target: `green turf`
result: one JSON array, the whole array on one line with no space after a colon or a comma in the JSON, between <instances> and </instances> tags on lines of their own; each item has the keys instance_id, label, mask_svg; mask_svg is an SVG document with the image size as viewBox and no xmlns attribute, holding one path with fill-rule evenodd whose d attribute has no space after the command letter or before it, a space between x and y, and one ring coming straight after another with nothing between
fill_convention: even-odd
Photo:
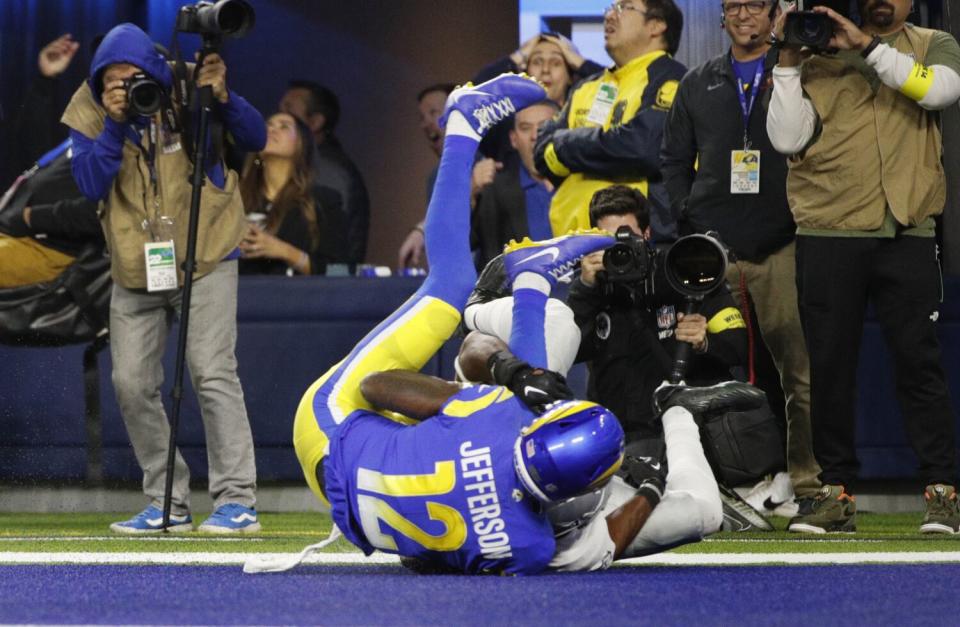
<instances>
[{"instance_id":1,"label":"green turf","mask_svg":"<svg viewBox=\"0 0 960 627\"><path fill-rule=\"evenodd\" d=\"M159 551L186 552L298 552L306 545L315 543L327 537L331 529L331 520L328 515L315 513L260 513L259 517L265 531L255 534L222 538L205 535L198 532L140 537L123 536L109 532L109 524L124 519L125 513L44 514L22 513L0 513L0 552L25 551L70 552L151 552ZM356 547L341 539L326 550L335 552L356 552ZM203 520L206 516L202 514L194 520Z\"/></svg>"},{"instance_id":2,"label":"green turf","mask_svg":"<svg viewBox=\"0 0 960 627\"><path fill-rule=\"evenodd\" d=\"M313 513L260 513L264 532L244 537L217 538L191 533L143 538L113 535L108 529L110 523L123 518L123 514L0 514L0 552L26 551L73 552L295 552L326 537L331 527L329 515ZM858 533L817 536L790 534L785 531L787 519L773 519L778 530L770 533L722 533L712 536L708 541L679 548L678 553L730 553L930 551L960 551L960 536L923 535L917 532L921 514L882 514L860 513L857 519ZM355 547L341 540L326 550L337 552L357 551Z\"/></svg>"}]
</instances>

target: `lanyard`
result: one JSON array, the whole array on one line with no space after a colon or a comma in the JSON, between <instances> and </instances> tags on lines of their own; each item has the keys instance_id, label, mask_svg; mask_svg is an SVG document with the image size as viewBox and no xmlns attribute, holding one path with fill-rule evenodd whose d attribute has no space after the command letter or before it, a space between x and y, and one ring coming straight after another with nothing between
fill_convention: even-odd
<instances>
[{"instance_id":1,"label":"lanyard","mask_svg":"<svg viewBox=\"0 0 960 627\"><path fill-rule=\"evenodd\" d=\"M749 91L749 102L744 91L741 79L737 75L737 92L743 114L744 134L744 149L748 150L750 146L748 130L749 120L752 110L754 106L759 92L759 88L763 78L765 68L765 64L762 57L756 64L755 75Z\"/></svg>"}]
</instances>

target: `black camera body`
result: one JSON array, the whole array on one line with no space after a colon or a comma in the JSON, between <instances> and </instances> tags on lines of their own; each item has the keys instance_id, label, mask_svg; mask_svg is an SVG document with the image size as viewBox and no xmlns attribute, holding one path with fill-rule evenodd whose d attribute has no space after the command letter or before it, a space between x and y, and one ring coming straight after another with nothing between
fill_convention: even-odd
<instances>
[{"instance_id":1,"label":"black camera body","mask_svg":"<svg viewBox=\"0 0 960 627\"><path fill-rule=\"evenodd\" d=\"M816 6L825 6L845 17L849 17L849 0L805 0L800 3L797 12L788 14L784 26L784 34L783 41L787 44L805 46L816 52L823 52L829 50L829 44L834 34L834 22L828 15L809 10Z\"/></svg>"},{"instance_id":2,"label":"black camera body","mask_svg":"<svg viewBox=\"0 0 960 627\"><path fill-rule=\"evenodd\" d=\"M162 106L164 97L164 89L159 83L147 74L141 72L123 80L123 86L127 94L128 110L132 115L150 116L159 111Z\"/></svg>"},{"instance_id":3,"label":"black camera body","mask_svg":"<svg viewBox=\"0 0 960 627\"><path fill-rule=\"evenodd\" d=\"M805 46L815 50L827 50L834 33L833 22L828 15L810 11L802 11L787 15L784 27L784 43L788 44Z\"/></svg>"},{"instance_id":4,"label":"black camera body","mask_svg":"<svg viewBox=\"0 0 960 627\"><path fill-rule=\"evenodd\" d=\"M605 250L603 257L604 272L597 277L604 284L619 284L632 288L647 287L644 292L648 291L658 263L659 252L642 237L637 235L628 226L621 226L615 234L616 243L612 246Z\"/></svg>"},{"instance_id":5,"label":"black camera body","mask_svg":"<svg viewBox=\"0 0 960 627\"><path fill-rule=\"evenodd\" d=\"M192 5L185 5L179 10L176 21L176 30L180 32L200 34L205 37L231 37L238 38L243 36L253 28L255 20L255 14L251 5L245 0L218 0L214 2L204 0Z\"/></svg>"}]
</instances>

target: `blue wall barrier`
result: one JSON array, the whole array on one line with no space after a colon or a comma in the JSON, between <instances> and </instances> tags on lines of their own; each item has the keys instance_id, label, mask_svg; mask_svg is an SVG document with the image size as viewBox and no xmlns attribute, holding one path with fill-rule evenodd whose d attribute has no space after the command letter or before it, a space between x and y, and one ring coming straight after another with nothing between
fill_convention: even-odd
<instances>
[{"instance_id":1,"label":"blue wall barrier","mask_svg":"<svg viewBox=\"0 0 960 627\"><path fill-rule=\"evenodd\" d=\"M256 447L259 481L296 481L302 478L291 444L293 416L303 391L328 368L345 355L359 339L414 292L421 278L366 279L317 277L282 280L272 277L243 277L240 282L237 358ZM0 481L51 480L84 480L87 466L87 438L85 428L81 346L52 349L31 349L0 346ZM858 449L865 478L906 478L914 476L916 459L908 445L893 390L892 365L876 321L868 321L859 360ZM99 354L103 478L109 481L140 481L141 475L129 444L110 381L111 364L108 350ZM960 398L960 278L946 282L946 297L939 324L944 360L954 400ZM179 443L195 478L206 477L206 460L202 425L195 396L187 380L182 407ZM424 372L449 378L458 343L456 337L424 368ZM164 398L168 408L177 330L170 334L164 361L167 375ZM582 390L582 369L571 377Z\"/></svg>"}]
</instances>

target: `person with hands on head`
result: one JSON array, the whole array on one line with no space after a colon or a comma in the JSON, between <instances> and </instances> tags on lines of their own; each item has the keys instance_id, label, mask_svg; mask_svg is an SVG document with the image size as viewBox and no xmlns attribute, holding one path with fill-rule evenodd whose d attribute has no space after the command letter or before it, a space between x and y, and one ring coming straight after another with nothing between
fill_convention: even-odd
<instances>
[{"instance_id":1,"label":"person with hands on head","mask_svg":"<svg viewBox=\"0 0 960 627\"><path fill-rule=\"evenodd\" d=\"M569 39L557 33L543 32L535 35L523 43L517 50L506 57L497 60L483 68L473 77L472 82L477 84L504 72L524 72L541 82L547 91L547 98L562 108L566 102L572 86L582 78L602 72L604 68L597 63L584 59L575 46ZM512 150L508 135L509 122L491 130L481 143L480 152L484 158L502 162L510 158Z\"/></svg>"},{"instance_id":2,"label":"person with hands on head","mask_svg":"<svg viewBox=\"0 0 960 627\"><path fill-rule=\"evenodd\" d=\"M826 6L812 9L831 19L835 33L828 45L839 52L828 57L783 41L783 26L791 6L774 28L781 47L767 120L767 131L775 148L790 157L787 190L798 233L796 257L800 312L810 361L813 450L821 468L822 491L788 524L791 532L855 531L855 485L859 468L855 447L856 373L867 302L872 302L894 362L896 392L911 445L919 460L919 476L926 504L921 533L957 533L960 529L960 511L956 495L957 475L954 411L942 365L936 326L941 291L934 217L942 212L947 195L938 112L960 100L960 46L951 34L908 24L911 0L859 0L860 26Z\"/></svg>"},{"instance_id":3,"label":"person with hands on head","mask_svg":"<svg viewBox=\"0 0 960 627\"><path fill-rule=\"evenodd\" d=\"M87 198L100 202L102 226L110 253L113 285L110 307L112 379L125 425L143 474L143 490L149 502L141 513L110 526L113 532L128 534L161 533L169 426L161 398L163 349L173 318L181 307L182 265L186 254L192 166L180 125L173 122L180 112L170 95L174 78L170 63L159 53L147 34L133 24L121 24L108 31L92 60L89 77L74 94L61 119L69 127L74 150L71 166L77 185ZM253 443L236 364L237 259L245 225L237 174L225 168L220 160L208 160L202 189L186 358L194 388L199 398L207 445L210 491L216 510L198 529L212 533L256 532L260 526L254 506L256 482ZM266 132L262 116L226 84L227 68L219 54L205 56L194 85L211 87L215 100L213 110L241 151L259 151L264 147ZM140 73L155 81L166 95L161 110L151 116L131 115L124 80ZM189 470L181 455L175 455L170 531L191 531Z\"/></svg>"},{"instance_id":4,"label":"person with hands on head","mask_svg":"<svg viewBox=\"0 0 960 627\"><path fill-rule=\"evenodd\" d=\"M577 77L584 77L592 75L603 70L602 66L584 58L574 44L567 38L557 33L545 32L533 36L523 43L509 58L513 71L523 71L540 81L547 91L547 97L562 108L566 102L569 91ZM502 59L481 71L476 78L484 76L505 64Z\"/></svg>"}]
</instances>

